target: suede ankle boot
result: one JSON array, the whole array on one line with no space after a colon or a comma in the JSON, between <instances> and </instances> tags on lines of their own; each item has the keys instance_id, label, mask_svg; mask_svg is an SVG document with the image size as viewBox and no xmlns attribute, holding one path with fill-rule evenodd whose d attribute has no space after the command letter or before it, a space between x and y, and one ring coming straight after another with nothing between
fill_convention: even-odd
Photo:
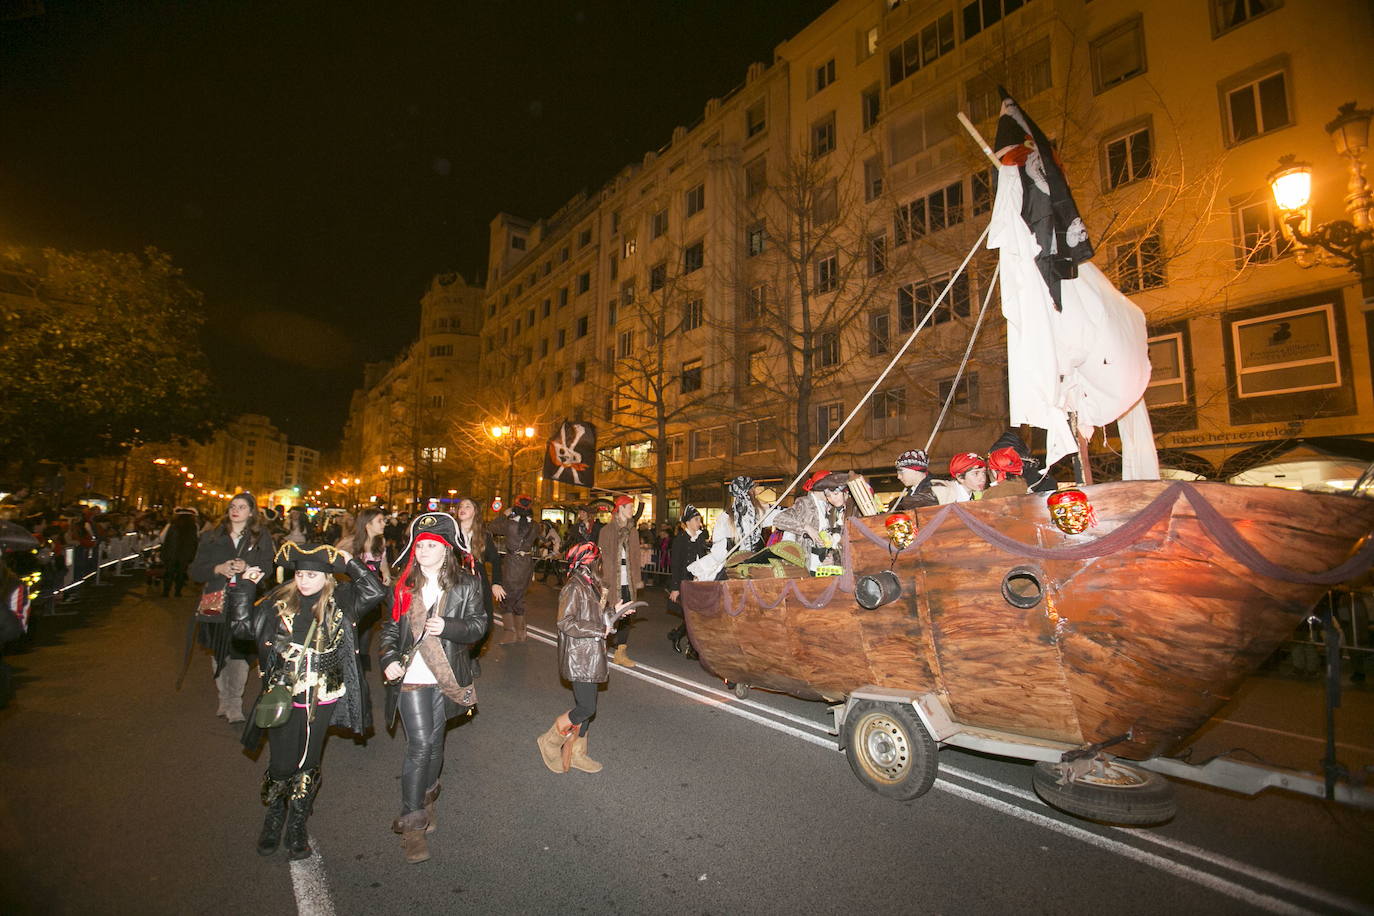
<instances>
[{"instance_id":1,"label":"suede ankle boot","mask_svg":"<svg viewBox=\"0 0 1374 916\"><path fill-rule=\"evenodd\" d=\"M426 836L428 820L425 810L421 809L403 815L393 822L392 829L401 836L402 851L408 864L416 864L427 861L430 857Z\"/></svg>"},{"instance_id":2,"label":"suede ankle boot","mask_svg":"<svg viewBox=\"0 0 1374 916\"><path fill-rule=\"evenodd\" d=\"M590 773L597 773L603 769L603 765L599 762L592 759L587 755L587 737L575 737L570 743L570 764L571 768Z\"/></svg>"}]
</instances>

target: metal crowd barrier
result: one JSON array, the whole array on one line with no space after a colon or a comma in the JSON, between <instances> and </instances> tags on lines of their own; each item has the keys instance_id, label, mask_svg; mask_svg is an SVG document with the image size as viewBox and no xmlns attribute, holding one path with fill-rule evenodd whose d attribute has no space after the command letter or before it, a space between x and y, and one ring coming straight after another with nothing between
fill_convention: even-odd
<instances>
[{"instance_id":1,"label":"metal crowd barrier","mask_svg":"<svg viewBox=\"0 0 1374 916\"><path fill-rule=\"evenodd\" d=\"M1371 611L1374 607L1374 589L1348 591L1338 590L1334 592L1333 616L1341 637L1341 654L1349 661L1352 672L1361 673L1374 661L1374 636L1371 632ZM1315 612L1304 621L1283 645L1294 653L1305 653L1309 667L1323 663L1321 653L1325 652L1325 642L1320 619Z\"/></svg>"},{"instance_id":2,"label":"metal crowd barrier","mask_svg":"<svg viewBox=\"0 0 1374 916\"><path fill-rule=\"evenodd\" d=\"M89 583L94 587L108 585L103 580L106 571L112 569L111 578L127 578L130 574L126 569L147 569L149 556L160 546L154 536L130 532L119 537L107 539L93 548L84 548L95 551L95 557L80 557L81 548L65 547L63 559L65 565L62 584L42 592L33 600L36 614L42 601L47 603L46 616L67 616L75 614L76 610L59 610L59 606L68 606L77 602L79 586ZM78 559L82 560L82 575L77 575ZM94 560L94 567L90 569L86 560Z\"/></svg>"}]
</instances>

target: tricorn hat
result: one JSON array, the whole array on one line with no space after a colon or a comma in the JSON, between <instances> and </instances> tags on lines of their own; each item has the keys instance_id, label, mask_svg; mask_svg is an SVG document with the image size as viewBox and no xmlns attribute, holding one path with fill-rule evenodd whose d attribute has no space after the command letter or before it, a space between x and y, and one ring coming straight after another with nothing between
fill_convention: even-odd
<instances>
[{"instance_id":1,"label":"tricorn hat","mask_svg":"<svg viewBox=\"0 0 1374 916\"><path fill-rule=\"evenodd\" d=\"M434 536L451 548L456 548L458 541L458 532L456 520L446 512L433 511L419 514L411 520L407 534L407 542L396 559L397 566L408 557L418 538L427 535Z\"/></svg>"},{"instance_id":2,"label":"tricorn hat","mask_svg":"<svg viewBox=\"0 0 1374 916\"><path fill-rule=\"evenodd\" d=\"M285 541L275 555L275 562L288 574L301 570L329 573L344 571L344 562L340 551L331 545L303 546L291 541Z\"/></svg>"}]
</instances>

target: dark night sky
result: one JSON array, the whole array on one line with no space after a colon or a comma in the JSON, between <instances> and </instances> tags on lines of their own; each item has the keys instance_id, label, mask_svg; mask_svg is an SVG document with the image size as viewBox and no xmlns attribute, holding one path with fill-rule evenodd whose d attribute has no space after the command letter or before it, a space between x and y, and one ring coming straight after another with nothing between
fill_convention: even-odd
<instances>
[{"instance_id":1,"label":"dark night sky","mask_svg":"<svg viewBox=\"0 0 1374 916\"><path fill-rule=\"evenodd\" d=\"M63 248L137 250L150 243L168 251L207 298L207 349L229 409L267 413L296 441L324 449L336 443L363 361L390 358L415 334L419 298L434 273L457 269L471 281L485 273L487 223L500 210L534 218L549 215L580 189L594 190L619 168L667 142L673 126L698 121L706 100L740 84L750 61L770 61L773 48L820 14L832 0L672 0L590 3L489 0L310 2L230 0L46 0L44 16L0 22L0 241Z\"/></svg>"}]
</instances>

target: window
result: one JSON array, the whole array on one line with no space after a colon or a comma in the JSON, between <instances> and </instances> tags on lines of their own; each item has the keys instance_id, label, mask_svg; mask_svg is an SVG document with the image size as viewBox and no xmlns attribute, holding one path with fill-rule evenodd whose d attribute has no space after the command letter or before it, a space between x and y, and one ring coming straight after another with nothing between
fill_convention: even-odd
<instances>
[{"instance_id":1,"label":"window","mask_svg":"<svg viewBox=\"0 0 1374 916\"><path fill-rule=\"evenodd\" d=\"M558 306L560 308L567 306L569 301L569 292L567 286L559 289L557 294Z\"/></svg>"},{"instance_id":2,"label":"window","mask_svg":"<svg viewBox=\"0 0 1374 916\"><path fill-rule=\"evenodd\" d=\"M670 463L683 461L684 455L683 446L685 437L681 434L671 436L667 437L665 450L667 454L666 460Z\"/></svg>"},{"instance_id":3,"label":"window","mask_svg":"<svg viewBox=\"0 0 1374 916\"><path fill-rule=\"evenodd\" d=\"M761 319L765 313L767 303L766 284L757 284L748 289L745 301L745 321L750 322L755 322Z\"/></svg>"},{"instance_id":4,"label":"window","mask_svg":"<svg viewBox=\"0 0 1374 916\"><path fill-rule=\"evenodd\" d=\"M546 318L550 316L551 312L551 299L545 298L542 302L542 317Z\"/></svg>"},{"instance_id":5,"label":"window","mask_svg":"<svg viewBox=\"0 0 1374 916\"><path fill-rule=\"evenodd\" d=\"M549 351L549 340L547 337L541 339L540 343L539 352L540 358L547 357Z\"/></svg>"},{"instance_id":6,"label":"window","mask_svg":"<svg viewBox=\"0 0 1374 916\"><path fill-rule=\"evenodd\" d=\"M869 347L869 355L874 356L886 355L891 349L891 339L890 314L885 310L870 312L869 317L869 328L870 332Z\"/></svg>"},{"instance_id":7,"label":"window","mask_svg":"<svg viewBox=\"0 0 1374 916\"><path fill-rule=\"evenodd\" d=\"M811 126L811 153L813 157L818 158L825 156L834 150L836 141L834 112L832 112Z\"/></svg>"},{"instance_id":8,"label":"window","mask_svg":"<svg viewBox=\"0 0 1374 916\"><path fill-rule=\"evenodd\" d=\"M554 391L561 391L563 388L564 375L562 370L558 370L554 372L553 381L553 387Z\"/></svg>"},{"instance_id":9,"label":"window","mask_svg":"<svg viewBox=\"0 0 1374 916\"><path fill-rule=\"evenodd\" d=\"M626 259L631 257L637 252L637 245L636 241L632 236L624 241L623 251L623 255Z\"/></svg>"},{"instance_id":10,"label":"window","mask_svg":"<svg viewBox=\"0 0 1374 916\"><path fill-rule=\"evenodd\" d=\"M1151 378L1144 396L1148 407L1162 407L1188 404L1187 380L1184 370L1183 336L1180 332L1148 338L1148 353L1151 366Z\"/></svg>"},{"instance_id":11,"label":"window","mask_svg":"<svg viewBox=\"0 0 1374 916\"><path fill-rule=\"evenodd\" d=\"M1142 19L1138 16L1116 26L1090 42L1090 51L1095 92L1101 92L1146 72L1144 37Z\"/></svg>"},{"instance_id":12,"label":"window","mask_svg":"<svg viewBox=\"0 0 1374 916\"><path fill-rule=\"evenodd\" d=\"M815 407L812 437L813 445L817 447L824 445L840 426L843 418L843 403L834 403L833 404L819 405Z\"/></svg>"},{"instance_id":13,"label":"window","mask_svg":"<svg viewBox=\"0 0 1374 916\"><path fill-rule=\"evenodd\" d=\"M906 414L906 394L904 386L876 391L871 401L867 434L870 439L886 439L904 433L904 422Z\"/></svg>"},{"instance_id":14,"label":"window","mask_svg":"<svg viewBox=\"0 0 1374 916\"><path fill-rule=\"evenodd\" d=\"M556 348L561 349L566 345L567 335L567 328L558 328L556 335Z\"/></svg>"},{"instance_id":15,"label":"window","mask_svg":"<svg viewBox=\"0 0 1374 916\"><path fill-rule=\"evenodd\" d=\"M836 78L835 62L833 58L815 68L814 72L813 87L813 93L821 91L834 82Z\"/></svg>"},{"instance_id":16,"label":"window","mask_svg":"<svg viewBox=\"0 0 1374 916\"><path fill-rule=\"evenodd\" d=\"M952 51L955 45L953 13L946 13L908 38L889 52L888 70L890 86L894 86L940 57Z\"/></svg>"},{"instance_id":17,"label":"window","mask_svg":"<svg viewBox=\"0 0 1374 916\"><path fill-rule=\"evenodd\" d=\"M633 348L633 330L622 331L619 336L618 341L618 355L622 358L626 358L631 355Z\"/></svg>"},{"instance_id":18,"label":"window","mask_svg":"<svg viewBox=\"0 0 1374 916\"><path fill-rule=\"evenodd\" d=\"M830 255L817 260L815 264L815 273L814 290L819 293L834 292L838 287L838 259L836 255Z\"/></svg>"},{"instance_id":19,"label":"window","mask_svg":"<svg viewBox=\"0 0 1374 916\"><path fill-rule=\"evenodd\" d=\"M668 230L668 210L664 208L653 214L651 218L650 235L651 239L656 239L666 234Z\"/></svg>"},{"instance_id":20,"label":"window","mask_svg":"<svg viewBox=\"0 0 1374 916\"><path fill-rule=\"evenodd\" d=\"M623 283L621 289L621 304L625 306L633 305L635 298L635 282L633 278Z\"/></svg>"},{"instance_id":21,"label":"window","mask_svg":"<svg viewBox=\"0 0 1374 916\"><path fill-rule=\"evenodd\" d=\"M766 226L762 220L749 226L746 231L746 251L748 257L753 257L763 253L766 248Z\"/></svg>"},{"instance_id":22,"label":"window","mask_svg":"<svg viewBox=\"0 0 1374 916\"><path fill-rule=\"evenodd\" d=\"M754 198L763 192L767 186L766 156L759 156L745 165L745 193L747 198Z\"/></svg>"},{"instance_id":23,"label":"window","mask_svg":"<svg viewBox=\"0 0 1374 916\"><path fill-rule=\"evenodd\" d=\"M619 259L614 254L607 256L609 275L610 280L615 281L618 277L618 263Z\"/></svg>"},{"instance_id":24,"label":"window","mask_svg":"<svg viewBox=\"0 0 1374 916\"><path fill-rule=\"evenodd\" d=\"M568 246L564 246L560 251L559 259L560 263L565 263L569 260L570 254L570 250Z\"/></svg>"},{"instance_id":25,"label":"window","mask_svg":"<svg viewBox=\"0 0 1374 916\"><path fill-rule=\"evenodd\" d=\"M686 361L682 364L681 381L681 389L684 394L702 389L703 366L701 357Z\"/></svg>"},{"instance_id":26,"label":"window","mask_svg":"<svg viewBox=\"0 0 1374 916\"><path fill-rule=\"evenodd\" d=\"M527 310L527 314L526 327L532 328L535 322L535 310L531 308Z\"/></svg>"},{"instance_id":27,"label":"window","mask_svg":"<svg viewBox=\"0 0 1374 916\"><path fill-rule=\"evenodd\" d=\"M510 240L511 249L525 251L527 244L526 238L519 236L512 236Z\"/></svg>"},{"instance_id":28,"label":"window","mask_svg":"<svg viewBox=\"0 0 1374 916\"><path fill-rule=\"evenodd\" d=\"M1230 143L1236 144L1287 126L1292 123L1287 95L1285 70L1272 70L1225 91L1226 119Z\"/></svg>"},{"instance_id":29,"label":"window","mask_svg":"<svg viewBox=\"0 0 1374 916\"><path fill-rule=\"evenodd\" d=\"M1271 197L1268 193L1262 192L1233 202L1237 252L1237 267L1242 269L1249 264L1268 263L1288 254L1291 248L1291 240L1284 234Z\"/></svg>"},{"instance_id":30,"label":"window","mask_svg":"<svg viewBox=\"0 0 1374 916\"><path fill-rule=\"evenodd\" d=\"M552 267L552 263L550 260L546 260L543 265L543 274L546 276L550 274Z\"/></svg>"},{"instance_id":31,"label":"window","mask_svg":"<svg viewBox=\"0 0 1374 916\"><path fill-rule=\"evenodd\" d=\"M704 314L704 302L700 297L687 302L684 307L682 323L682 331L688 331L698 328L703 324Z\"/></svg>"},{"instance_id":32,"label":"window","mask_svg":"<svg viewBox=\"0 0 1374 916\"><path fill-rule=\"evenodd\" d=\"M578 318L576 322L576 337L579 339L586 337L589 332L589 316L583 315Z\"/></svg>"},{"instance_id":33,"label":"window","mask_svg":"<svg viewBox=\"0 0 1374 916\"><path fill-rule=\"evenodd\" d=\"M584 272L578 275L576 282L576 290L579 295L588 292L590 288L590 272Z\"/></svg>"},{"instance_id":34,"label":"window","mask_svg":"<svg viewBox=\"0 0 1374 916\"><path fill-rule=\"evenodd\" d=\"M585 247L591 243L592 237L592 231L590 228L586 228L580 231L578 239L578 247L580 248Z\"/></svg>"},{"instance_id":35,"label":"window","mask_svg":"<svg viewBox=\"0 0 1374 916\"><path fill-rule=\"evenodd\" d=\"M513 335L519 335L522 326L521 319L517 318L515 323Z\"/></svg>"},{"instance_id":36,"label":"window","mask_svg":"<svg viewBox=\"0 0 1374 916\"><path fill-rule=\"evenodd\" d=\"M537 382L537 388L536 388L538 397L542 399L547 396L546 382L542 375Z\"/></svg>"},{"instance_id":37,"label":"window","mask_svg":"<svg viewBox=\"0 0 1374 916\"><path fill-rule=\"evenodd\" d=\"M739 455L754 454L771 451L775 448L774 421L770 418L741 421L735 425L735 453Z\"/></svg>"},{"instance_id":38,"label":"window","mask_svg":"<svg viewBox=\"0 0 1374 916\"><path fill-rule=\"evenodd\" d=\"M446 396L442 394L429 395L427 403L429 408L441 408L445 407L446 401Z\"/></svg>"},{"instance_id":39,"label":"window","mask_svg":"<svg viewBox=\"0 0 1374 916\"><path fill-rule=\"evenodd\" d=\"M763 133L767 129L766 110L766 101L761 98L745 110L745 132L746 138L751 138Z\"/></svg>"},{"instance_id":40,"label":"window","mask_svg":"<svg viewBox=\"0 0 1374 916\"><path fill-rule=\"evenodd\" d=\"M726 425L692 431L691 437L691 456L692 460L708 458L726 458L728 444L727 440L729 433Z\"/></svg>"},{"instance_id":41,"label":"window","mask_svg":"<svg viewBox=\"0 0 1374 916\"><path fill-rule=\"evenodd\" d=\"M1031 0L972 0L963 6L962 12L963 22L963 36L965 41L1014 12Z\"/></svg>"},{"instance_id":42,"label":"window","mask_svg":"<svg viewBox=\"0 0 1374 916\"><path fill-rule=\"evenodd\" d=\"M864 161L864 184L865 200L870 202L880 197L884 189L884 178L881 157L874 157Z\"/></svg>"},{"instance_id":43,"label":"window","mask_svg":"<svg viewBox=\"0 0 1374 916\"><path fill-rule=\"evenodd\" d=\"M610 218L610 233L613 237L619 233L620 225L620 212L617 210L611 213Z\"/></svg>"},{"instance_id":44,"label":"window","mask_svg":"<svg viewBox=\"0 0 1374 916\"><path fill-rule=\"evenodd\" d=\"M609 299L607 307L607 323L608 327L614 327L617 320L618 307L619 303L617 299Z\"/></svg>"},{"instance_id":45,"label":"window","mask_svg":"<svg viewBox=\"0 0 1374 916\"><path fill-rule=\"evenodd\" d=\"M911 240L920 238L928 233L938 231L963 221L963 182L956 182L909 203L897 206L894 229L895 243L900 246Z\"/></svg>"},{"instance_id":46,"label":"window","mask_svg":"<svg viewBox=\"0 0 1374 916\"><path fill-rule=\"evenodd\" d=\"M1103 148L1103 162L1106 188L1110 190L1150 176L1152 169L1152 154L1151 133L1148 126L1142 126L1131 130L1123 135L1107 140Z\"/></svg>"},{"instance_id":47,"label":"window","mask_svg":"<svg viewBox=\"0 0 1374 916\"><path fill-rule=\"evenodd\" d=\"M704 184L698 184L685 192L685 213L688 218L703 210L705 205Z\"/></svg>"},{"instance_id":48,"label":"window","mask_svg":"<svg viewBox=\"0 0 1374 916\"><path fill-rule=\"evenodd\" d=\"M598 471L605 473L612 472L620 467L619 452L619 446L597 449L598 467Z\"/></svg>"},{"instance_id":49,"label":"window","mask_svg":"<svg viewBox=\"0 0 1374 916\"><path fill-rule=\"evenodd\" d=\"M979 408L980 390L978 372L965 373L956 386L953 378L942 380L937 385L937 397L941 406L954 390L954 397L950 404L950 411L946 418L946 426L953 427L973 425L977 420L976 414Z\"/></svg>"},{"instance_id":50,"label":"window","mask_svg":"<svg viewBox=\"0 0 1374 916\"><path fill-rule=\"evenodd\" d=\"M453 356L454 348L453 344L443 344L441 345L432 345L429 349L429 355L432 357L448 357Z\"/></svg>"},{"instance_id":51,"label":"window","mask_svg":"<svg viewBox=\"0 0 1374 916\"><path fill-rule=\"evenodd\" d=\"M972 215L980 215L991 211L994 195L994 178L992 169L988 168L974 173L971 178L971 209Z\"/></svg>"},{"instance_id":52,"label":"window","mask_svg":"<svg viewBox=\"0 0 1374 916\"><path fill-rule=\"evenodd\" d=\"M1122 292L1128 294L1166 286L1165 261L1161 237L1157 231L1115 246L1115 255L1113 259L1117 276L1117 285Z\"/></svg>"},{"instance_id":53,"label":"window","mask_svg":"<svg viewBox=\"0 0 1374 916\"><path fill-rule=\"evenodd\" d=\"M651 294L662 288L666 285L666 263L661 262L650 268L648 284L648 290Z\"/></svg>"},{"instance_id":54,"label":"window","mask_svg":"<svg viewBox=\"0 0 1374 916\"><path fill-rule=\"evenodd\" d=\"M760 348L749 352L747 356L746 385L764 385L768 380L766 361L766 349Z\"/></svg>"},{"instance_id":55,"label":"window","mask_svg":"<svg viewBox=\"0 0 1374 916\"><path fill-rule=\"evenodd\" d=\"M1212 13L1213 35L1218 36L1277 8L1282 5L1282 0L1211 0L1210 4Z\"/></svg>"},{"instance_id":56,"label":"window","mask_svg":"<svg viewBox=\"0 0 1374 916\"><path fill-rule=\"evenodd\" d=\"M860 52L859 59L864 60L874 55L877 51L879 39L879 28L875 26L866 30L860 37Z\"/></svg>"},{"instance_id":57,"label":"window","mask_svg":"<svg viewBox=\"0 0 1374 916\"><path fill-rule=\"evenodd\" d=\"M881 114L881 89L876 83L861 92L861 114L862 128L865 132L876 125Z\"/></svg>"},{"instance_id":58,"label":"window","mask_svg":"<svg viewBox=\"0 0 1374 916\"><path fill-rule=\"evenodd\" d=\"M615 347L607 347L605 352L604 363L605 371L609 373L614 372L615 364Z\"/></svg>"},{"instance_id":59,"label":"window","mask_svg":"<svg viewBox=\"0 0 1374 916\"><path fill-rule=\"evenodd\" d=\"M898 289L898 306L899 328L902 333L908 333L914 329L949 283L950 275L946 274L926 282L918 282L905 285ZM970 292L967 273L962 273L931 318L931 325L950 321L954 316L969 317L971 309Z\"/></svg>"},{"instance_id":60,"label":"window","mask_svg":"<svg viewBox=\"0 0 1374 916\"><path fill-rule=\"evenodd\" d=\"M575 363L572 374L572 383L577 384L585 381L585 371L586 367L585 360L580 360Z\"/></svg>"},{"instance_id":61,"label":"window","mask_svg":"<svg viewBox=\"0 0 1374 916\"><path fill-rule=\"evenodd\" d=\"M697 242L684 250L683 259L683 274L689 274L701 269L704 265L704 242Z\"/></svg>"},{"instance_id":62,"label":"window","mask_svg":"<svg viewBox=\"0 0 1374 916\"><path fill-rule=\"evenodd\" d=\"M655 450L653 441L643 441L626 447L629 468L638 469L648 467L654 463Z\"/></svg>"},{"instance_id":63,"label":"window","mask_svg":"<svg viewBox=\"0 0 1374 916\"><path fill-rule=\"evenodd\" d=\"M837 184L833 180L815 190L812 201L812 223L818 225L822 225L833 222L839 218Z\"/></svg>"},{"instance_id":64,"label":"window","mask_svg":"<svg viewBox=\"0 0 1374 916\"><path fill-rule=\"evenodd\" d=\"M876 276L885 272L887 268L887 240L886 235L879 235L868 238L868 271L870 276Z\"/></svg>"},{"instance_id":65,"label":"window","mask_svg":"<svg viewBox=\"0 0 1374 916\"><path fill-rule=\"evenodd\" d=\"M1238 396L1242 398L1307 391L1341 386L1341 375L1336 350L1335 320L1333 306L1326 304L1311 308L1301 309L1233 322L1231 326L1232 347L1237 371Z\"/></svg>"},{"instance_id":66,"label":"window","mask_svg":"<svg viewBox=\"0 0 1374 916\"><path fill-rule=\"evenodd\" d=\"M839 365L841 356L840 337L838 331L823 331L818 336L818 342L815 359L817 367L821 369L831 368Z\"/></svg>"}]
</instances>

